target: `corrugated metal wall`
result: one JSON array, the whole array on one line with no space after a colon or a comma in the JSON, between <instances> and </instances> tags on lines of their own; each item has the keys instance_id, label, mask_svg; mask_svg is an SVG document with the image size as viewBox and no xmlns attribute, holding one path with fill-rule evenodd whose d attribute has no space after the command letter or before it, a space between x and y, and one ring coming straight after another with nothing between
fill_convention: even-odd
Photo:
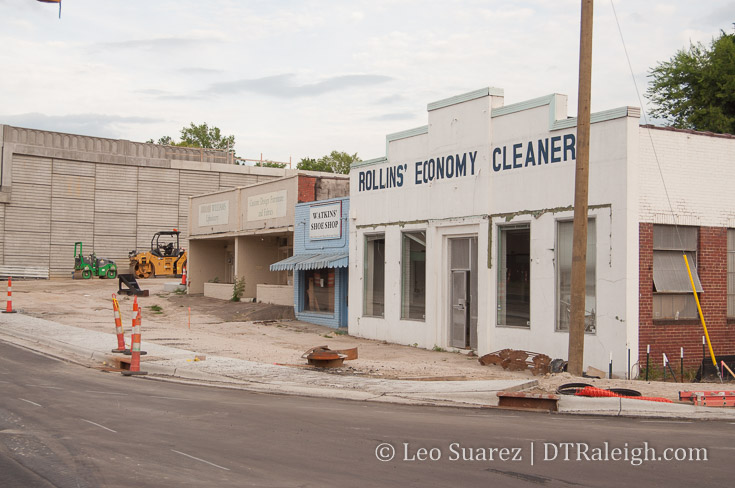
<instances>
[{"instance_id":1,"label":"corrugated metal wall","mask_svg":"<svg viewBox=\"0 0 735 488\"><path fill-rule=\"evenodd\" d=\"M134 249L141 250L148 249L154 232L176 228L182 231L182 246L187 247L188 196L275 179L279 176L229 173L216 171L200 171L97 162L73 161L14 154L12 161L12 187L10 203L0 206L0 228L3 232L0 241L0 264L49 267L50 277L68 277L73 269L74 242L84 242L84 255L95 251L98 256L114 259L122 270L127 270L129 252Z\"/></svg>"},{"instance_id":2,"label":"corrugated metal wall","mask_svg":"<svg viewBox=\"0 0 735 488\"><path fill-rule=\"evenodd\" d=\"M4 265L46 266L49 261L51 222L52 188L52 159L18 156L13 160L13 190L10 201L5 207L4 238Z\"/></svg>"}]
</instances>

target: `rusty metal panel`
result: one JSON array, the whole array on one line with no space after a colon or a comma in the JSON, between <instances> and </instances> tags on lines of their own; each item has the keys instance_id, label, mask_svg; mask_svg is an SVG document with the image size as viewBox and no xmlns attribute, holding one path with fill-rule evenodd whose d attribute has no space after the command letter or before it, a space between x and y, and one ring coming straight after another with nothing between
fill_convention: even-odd
<instances>
[{"instance_id":1,"label":"rusty metal panel","mask_svg":"<svg viewBox=\"0 0 735 488\"><path fill-rule=\"evenodd\" d=\"M498 394L499 401L498 406L506 408L510 408L534 410L540 410L554 412L558 410L558 396L551 394L537 394L518 392L502 392Z\"/></svg>"}]
</instances>

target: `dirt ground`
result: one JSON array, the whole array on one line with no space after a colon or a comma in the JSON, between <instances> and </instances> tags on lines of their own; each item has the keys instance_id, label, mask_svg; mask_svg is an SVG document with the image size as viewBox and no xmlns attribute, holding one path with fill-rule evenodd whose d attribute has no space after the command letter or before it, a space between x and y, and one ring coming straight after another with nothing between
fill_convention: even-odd
<instances>
[{"instance_id":1,"label":"dirt ground","mask_svg":"<svg viewBox=\"0 0 735 488\"><path fill-rule=\"evenodd\" d=\"M720 385L695 383L674 383L576 378L566 373L534 376L529 372L509 372L498 366L481 366L476 358L462 353L433 351L350 336L329 328L293 320L292 308L226 301L194 295L163 292L163 285L176 279L157 278L138 281L142 289L150 291L150 297L138 298L142 309L142 340L201 353L304 368L307 360L301 358L302 353L312 347L326 345L333 349L358 348L359 359L345 362L345 366L335 371L324 371L333 374L349 374L391 379L424 380L533 379L540 381L535 391L553 393L560 384L582 381L601 387L628 388L638 390L645 396L661 397L678 400L678 391L687 390L720 389ZM111 296L118 288L117 280L13 280L13 307L20 312L67 325L114 334L114 319ZM125 330L129 333L133 297L118 296Z\"/></svg>"}]
</instances>

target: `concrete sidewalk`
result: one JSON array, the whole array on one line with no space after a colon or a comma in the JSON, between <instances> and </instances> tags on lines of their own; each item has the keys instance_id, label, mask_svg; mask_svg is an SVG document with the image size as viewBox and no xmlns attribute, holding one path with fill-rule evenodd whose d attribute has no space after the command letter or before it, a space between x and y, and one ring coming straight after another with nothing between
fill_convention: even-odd
<instances>
[{"instance_id":1,"label":"concrete sidewalk","mask_svg":"<svg viewBox=\"0 0 735 488\"><path fill-rule=\"evenodd\" d=\"M210 355L203 361L193 361L198 352L174 348L144 341L141 348L149 354L143 356L141 369L156 377L208 383L260 392L406 404L464 407L493 407L498 405L498 393L528 389L537 385L535 380L418 381L392 380L349 376ZM60 324L19 314L0 314L0 339L85 364L112 364L117 355L109 351L118 344L115 335ZM735 409L699 407L683 404L673 404L614 398L587 398L562 395L559 401L559 413L595 415L735 420Z\"/></svg>"}]
</instances>

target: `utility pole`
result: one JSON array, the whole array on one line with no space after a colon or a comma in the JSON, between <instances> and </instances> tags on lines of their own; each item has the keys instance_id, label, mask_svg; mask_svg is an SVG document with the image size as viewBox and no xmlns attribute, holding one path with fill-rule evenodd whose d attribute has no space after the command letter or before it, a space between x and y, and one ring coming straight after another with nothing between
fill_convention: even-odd
<instances>
[{"instance_id":1,"label":"utility pole","mask_svg":"<svg viewBox=\"0 0 735 488\"><path fill-rule=\"evenodd\" d=\"M593 0L581 0L581 15L578 98L575 184L571 289L571 297L568 356L568 372L576 376L581 376L583 371L586 295L586 275L588 204L589 156L590 130L591 78L592 39L593 21Z\"/></svg>"}]
</instances>

